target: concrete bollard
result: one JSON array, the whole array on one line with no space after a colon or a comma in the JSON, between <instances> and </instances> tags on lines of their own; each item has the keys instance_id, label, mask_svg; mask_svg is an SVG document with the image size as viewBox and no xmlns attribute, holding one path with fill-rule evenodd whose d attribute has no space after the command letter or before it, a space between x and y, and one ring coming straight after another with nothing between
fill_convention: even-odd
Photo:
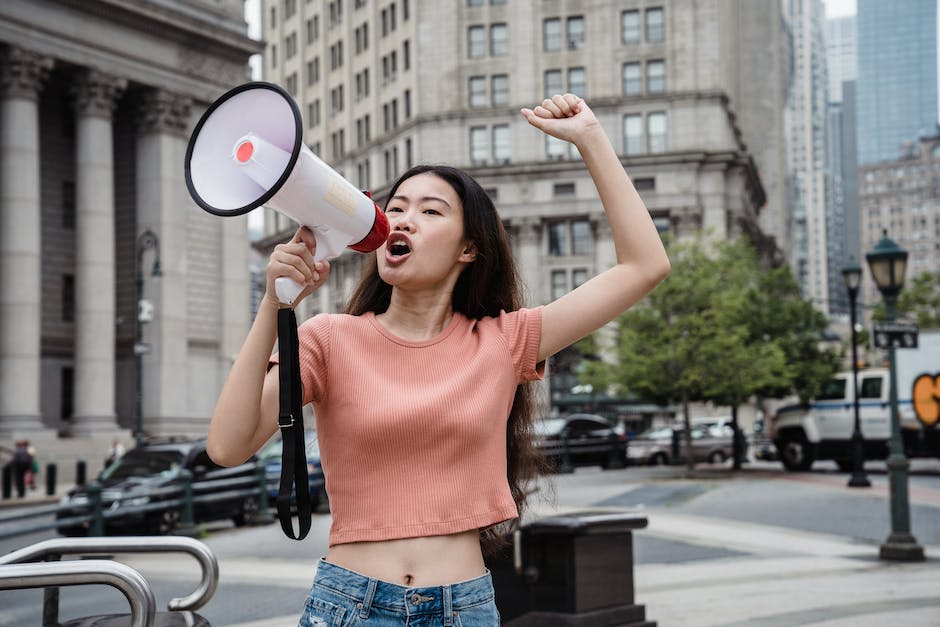
<instances>
[{"instance_id":1,"label":"concrete bollard","mask_svg":"<svg viewBox=\"0 0 940 627\"><path fill-rule=\"evenodd\" d=\"M2 486L0 489L2 496L4 500L11 498L12 494L12 470L10 464L5 464L2 468Z\"/></svg>"},{"instance_id":2,"label":"concrete bollard","mask_svg":"<svg viewBox=\"0 0 940 627\"><path fill-rule=\"evenodd\" d=\"M86 483L86 462L83 460L76 460L75 486L84 486Z\"/></svg>"}]
</instances>

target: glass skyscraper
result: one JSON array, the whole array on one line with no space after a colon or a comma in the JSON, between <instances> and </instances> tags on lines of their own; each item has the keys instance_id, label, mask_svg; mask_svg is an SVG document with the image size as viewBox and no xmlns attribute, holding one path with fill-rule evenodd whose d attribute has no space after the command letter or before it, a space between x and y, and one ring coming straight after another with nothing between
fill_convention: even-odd
<instances>
[{"instance_id":1,"label":"glass skyscraper","mask_svg":"<svg viewBox=\"0 0 940 627\"><path fill-rule=\"evenodd\" d=\"M902 143L911 142L916 146L918 135L936 135L938 112L937 52L937 0L905 0L901 2L887 2L883 0L857 0L857 44L858 66L857 101L857 147L859 164L867 164L896 159L900 156Z\"/></svg>"}]
</instances>

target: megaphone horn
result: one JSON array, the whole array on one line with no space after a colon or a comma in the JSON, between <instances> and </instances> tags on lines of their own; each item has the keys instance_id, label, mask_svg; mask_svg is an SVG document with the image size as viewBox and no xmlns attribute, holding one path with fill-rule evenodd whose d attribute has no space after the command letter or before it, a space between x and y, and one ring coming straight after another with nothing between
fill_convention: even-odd
<instances>
[{"instance_id":1,"label":"megaphone horn","mask_svg":"<svg viewBox=\"0 0 940 627\"><path fill-rule=\"evenodd\" d=\"M210 105L197 124L188 144L185 160L185 175L187 187L195 202L206 211L219 216L237 216L263 205L272 208L311 229L317 240L316 260L335 258L347 247L360 252L370 252L382 245L389 233L388 221L376 203L341 176L312 152L303 142L303 124L299 108L291 96L280 86L265 82L250 82L230 90ZM277 295L280 301L291 305L303 288L291 279L279 278L276 282Z\"/></svg>"}]
</instances>

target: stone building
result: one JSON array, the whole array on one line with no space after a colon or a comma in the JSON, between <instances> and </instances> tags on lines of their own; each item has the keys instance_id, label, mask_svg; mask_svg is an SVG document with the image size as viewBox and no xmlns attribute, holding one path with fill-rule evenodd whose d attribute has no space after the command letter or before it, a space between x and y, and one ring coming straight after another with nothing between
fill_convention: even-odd
<instances>
[{"instance_id":1,"label":"stone building","mask_svg":"<svg viewBox=\"0 0 940 627\"><path fill-rule=\"evenodd\" d=\"M940 272L940 135L908 142L900 159L860 166L858 172L862 255L872 250L886 231L887 235L909 253L905 278L906 283L922 272ZM872 305L881 301L881 296L866 269L859 298L860 302Z\"/></svg>"},{"instance_id":2,"label":"stone building","mask_svg":"<svg viewBox=\"0 0 940 627\"><path fill-rule=\"evenodd\" d=\"M585 97L605 128L661 231L683 238L707 227L719 239L748 234L772 263L783 262L777 239L787 235L783 114L789 78L787 28L779 1L696 0L679 2L664 0L550 0L535 3L512 0L336 0L321 2L266 0L262 2L263 78L284 86L300 103L308 146L361 189L370 189L380 204L390 185L403 170L416 163L448 163L468 170L489 191L506 223L532 305L551 301L615 262L613 244L596 191L576 150L531 128L518 111L536 105L547 95L569 91ZM309 300L307 314L340 310L359 274L361 255L347 254L334 262L330 283ZM294 229L286 217L269 212L259 248L268 249ZM552 377L555 397L571 385L570 379ZM556 376L564 356L554 359Z\"/></svg>"},{"instance_id":3,"label":"stone building","mask_svg":"<svg viewBox=\"0 0 940 627\"><path fill-rule=\"evenodd\" d=\"M186 192L183 161L189 134L205 107L225 89L247 80L247 61L262 45L247 37L242 0L6 0L0 4L0 324L0 439L62 435L107 437L135 427L137 374L141 375L143 429L150 434L204 432L224 375L248 328L248 238L244 219L218 220L199 210ZM137 342L138 292L153 306ZM143 347L137 371L135 343Z\"/></svg>"}]
</instances>

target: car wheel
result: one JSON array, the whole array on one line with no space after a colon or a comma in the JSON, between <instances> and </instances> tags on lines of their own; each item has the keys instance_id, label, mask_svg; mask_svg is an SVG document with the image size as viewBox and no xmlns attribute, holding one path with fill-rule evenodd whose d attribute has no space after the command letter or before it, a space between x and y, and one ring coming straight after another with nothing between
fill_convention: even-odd
<instances>
[{"instance_id":1,"label":"car wheel","mask_svg":"<svg viewBox=\"0 0 940 627\"><path fill-rule=\"evenodd\" d=\"M655 466L666 465L668 462L668 457L663 453L656 453L651 457L650 461L651 465L657 465Z\"/></svg>"},{"instance_id":2,"label":"car wheel","mask_svg":"<svg viewBox=\"0 0 940 627\"><path fill-rule=\"evenodd\" d=\"M726 458L724 454L720 451L713 451L709 456L708 461L712 464L720 464L724 462Z\"/></svg>"},{"instance_id":3,"label":"car wheel","mask_svg":"<svg viewBox=\"0 0 940 627\"><path fill-rule=\"evenodd\" d=\"M154 525L154 530L157 535L168 535L173 533L178 529L180 521L180 510L170 509L172 510L166 510L160 513L157 518Z\"/></svg>"},{"instance_id":4,"label":"car wheel","mask_svg":"<svg viewBox=\"0 0 940 627\"><path fill-rule=\"evenodd\" d=\"M781 460L785 468L789 471L806 471L810 469L814 460L813 454L808 442L804 439L791 439L785 441L781 453Z\"/></svg>"},{"instance_id":5,"label":"car wheel","mask_svg":"<svg viewBox=\"0 0 940 627\"><path fill-rule=\"evenodd\" d=\"M259 510L260 509L257 497L249 496L243 500L239 511L232 519L235 526L240 527L244 526L250 523L252 519L256 517Z\"/></svg>"}]
</instances>

